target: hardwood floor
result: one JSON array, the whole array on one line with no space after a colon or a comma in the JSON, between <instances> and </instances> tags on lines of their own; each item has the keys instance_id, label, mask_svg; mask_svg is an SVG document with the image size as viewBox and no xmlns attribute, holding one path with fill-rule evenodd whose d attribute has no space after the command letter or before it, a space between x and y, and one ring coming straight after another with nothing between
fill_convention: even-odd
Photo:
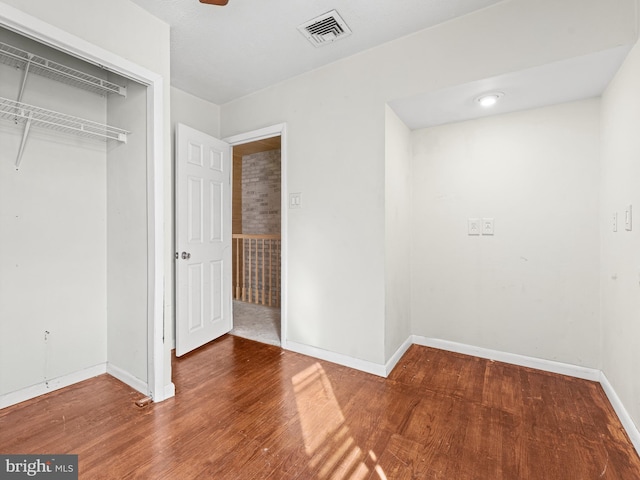
<instances>
[{"instance_id":1,"label":"hardwood floor","mask_svg":"<svg viewBox=\"0 0 640 480\"><path fill-rule=\"evenodd\" d=\"M141 408L133 404L141 395L113 378L105 375L0 411L0 453L78 453L81 479L360 479L530 480L640 479L640 461L599 384L413 345L387 380L252 341L227 335L173 363L177 397Z\"/></svg>"}]
</instances>

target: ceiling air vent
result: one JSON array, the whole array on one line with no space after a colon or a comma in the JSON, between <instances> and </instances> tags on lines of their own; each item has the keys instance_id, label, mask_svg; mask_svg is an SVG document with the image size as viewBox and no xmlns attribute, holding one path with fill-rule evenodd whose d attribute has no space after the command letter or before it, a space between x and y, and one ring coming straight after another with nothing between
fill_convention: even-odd
<instances>
[{"instance_id":1,"label":"ceiling air vent","mask_svg":"<svg viewBox=\"0 0 640 480\"><path fill-rule=\"evenodd\" d=\"M319 47L333 42L348 36L352 33L344 21L339 15L335 9L329 12L313 19L299 26L298 29L314 46Z\"/></svg>"}]
</instances>

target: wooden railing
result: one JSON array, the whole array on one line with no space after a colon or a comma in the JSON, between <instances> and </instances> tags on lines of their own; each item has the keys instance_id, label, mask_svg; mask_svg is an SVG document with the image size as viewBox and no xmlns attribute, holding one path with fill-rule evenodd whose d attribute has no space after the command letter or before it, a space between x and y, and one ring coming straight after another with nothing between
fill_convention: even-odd
<instances>
[{"instance_id":1,"label":"wooden railing","mask_svg":"<svg viewBox=\"0 0 640 480\"><path fill-rule=\"evenodd\" d=\"M280 235L233 234L233 299L256 304L280 307L280 279L281 239Z\"/></svg>"}]
</instances>

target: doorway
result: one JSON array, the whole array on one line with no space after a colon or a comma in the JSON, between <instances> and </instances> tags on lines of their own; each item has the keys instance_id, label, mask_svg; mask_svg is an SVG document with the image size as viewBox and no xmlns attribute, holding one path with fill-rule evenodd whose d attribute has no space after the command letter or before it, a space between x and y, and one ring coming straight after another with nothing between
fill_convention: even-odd
<instances>
[{"instance_id":1,"label":"doorway","mask_svg":"<svg viewBox=\"0 0 640 480\"><path fill-rule=\"evenodd\" d=\"M233 146L232 263L233 328L230 334L277 346L282 346L281 307L282 197L282 149L281 136L277 135Z\"/></svg>"}]
</instances>

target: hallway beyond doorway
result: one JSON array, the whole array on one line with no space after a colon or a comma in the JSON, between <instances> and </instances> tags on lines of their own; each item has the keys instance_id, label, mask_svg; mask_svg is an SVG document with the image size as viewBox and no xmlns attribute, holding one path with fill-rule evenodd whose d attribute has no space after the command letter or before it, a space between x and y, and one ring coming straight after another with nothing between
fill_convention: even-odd
<instances>
[{"instance_id":1,"label":"hallway beyond doorway","mask_svg":"<svg viewBox=\"0 0 640 480\"><path fill-rule=\"evenodd\" d=\"M252 304L245 302L233 300L233 328L229 334L276 346L281 346L281 339L280 337L281 327L280 308Z\"/></svg>"},{"instance_id":2,"label":"hallway beyond doorway","mask_svg":"<svg viewBox=\"0 0 640 480\"><path fill-rule=\"evenodd\" d=\"M230 334L277 346L281 345L281 326L282 248L282 139L280 130L279 134L233 145L232 254L233 328Z\"/></svg>"}]
</instances>

